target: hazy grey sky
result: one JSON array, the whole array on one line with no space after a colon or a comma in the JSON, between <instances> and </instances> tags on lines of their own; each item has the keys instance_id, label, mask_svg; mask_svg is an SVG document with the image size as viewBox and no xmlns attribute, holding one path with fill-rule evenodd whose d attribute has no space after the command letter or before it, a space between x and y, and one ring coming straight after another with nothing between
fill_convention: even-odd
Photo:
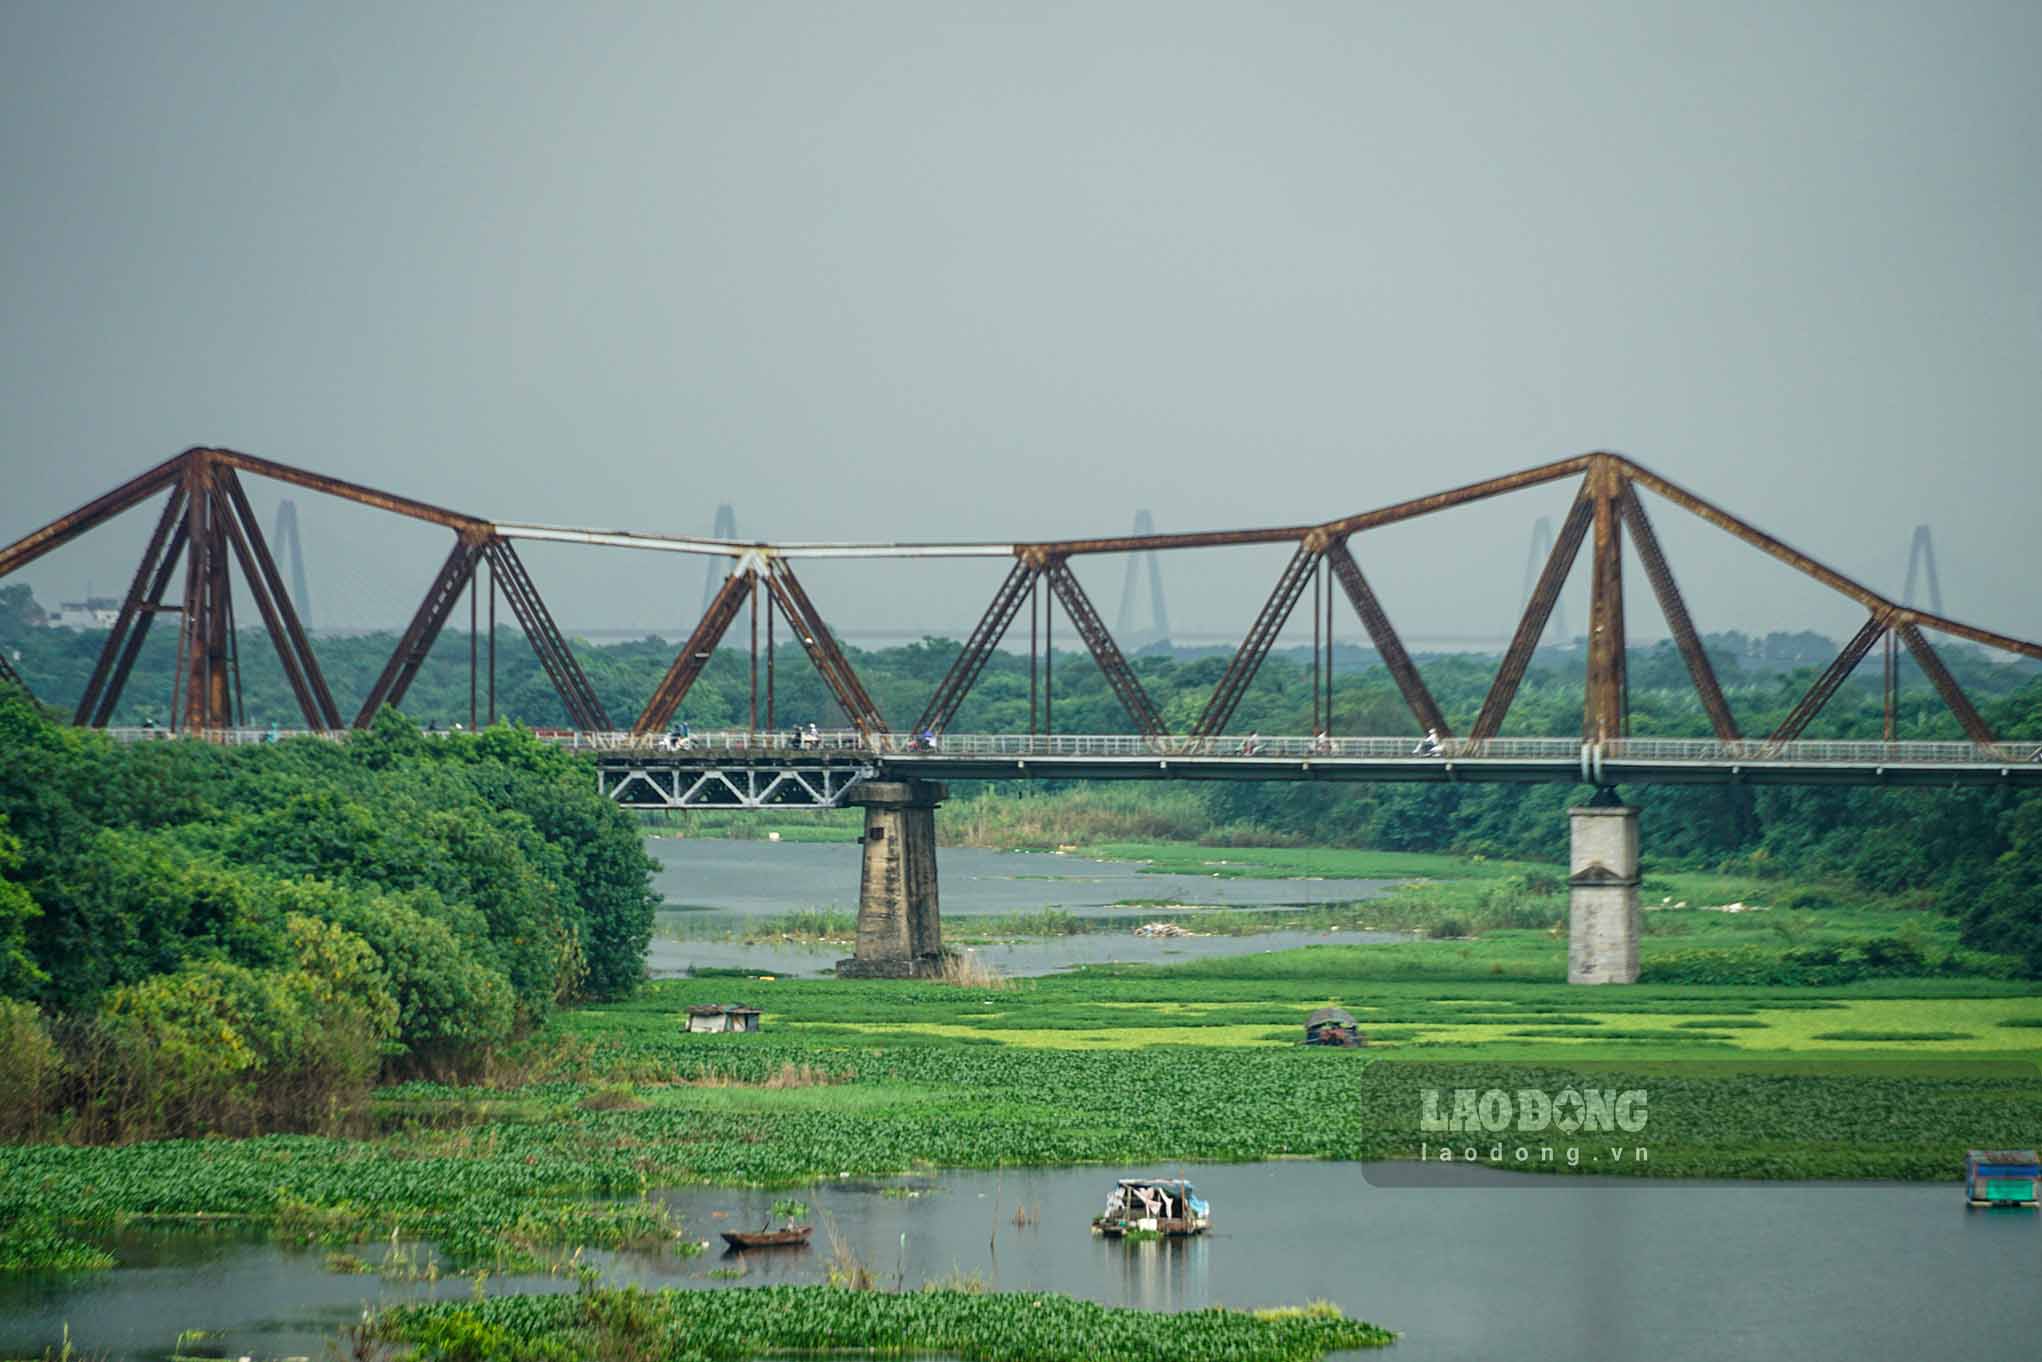
<instances>
[{"instance_id":1,"label":"hazy grey sky","mask_svg":"<svg viewBox=\"0 0 2042 1362\"><path fill-rule=\"evenodd\" d=\"M728 500L745 531L785 537L1037 538L1124 530L1139 506L1169 529L1321 519L1594 447L1620 450L1896 594L1913 524L1933 524L1952 613L2031 638L2042 635L2035 579L2042 522L2042 5L2010 4L977 4L0 3L0 429L0 541L10 540L188 444L220 443L497 517L701 533ZM1354 545L1407 633L1496 631L1514 614L1531 522L1568 499L1559 487ZM445 550L444 536L298 498L320 625L399 622ZM1857 612L1668 508L1657 519L1702 627L1852 629ZM536 546L526 556L559 618L675 629L697 611L698 561ZM812 591L843 626L968 624L1000 575L984 566L814 570ZM1245 628L1283 555L1181 557L1166 566L1173 622L1187 631ZM24 573L43 599L121 587L148 524L144 512ZM1633 631L1662 632L1642 579L1634 576ZM1119 564L1085 571L1110 620Z\"/></svg>"}]
</instances>

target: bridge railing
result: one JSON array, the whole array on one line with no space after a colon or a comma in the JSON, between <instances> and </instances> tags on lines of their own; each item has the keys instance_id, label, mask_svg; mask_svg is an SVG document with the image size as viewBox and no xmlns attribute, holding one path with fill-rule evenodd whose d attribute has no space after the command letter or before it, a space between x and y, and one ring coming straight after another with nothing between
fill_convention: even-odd
<instances>
[{"instance_id":1,"label":"bridge railing","mask_svg":"<svg viewBox=\"0 0 2042 1362\"><path fill-rule=\"evenodd\" d=\"M1809 740L1779 743L1758 739L1738 741L1629 737L1591 745L1574 738L1514 737L1427 740L1398 737L1229 736L1208 738L1065 734L944 734L925 743L905 734L864 735L854 730L831 730L798 737L791 729L770 733L725 728L680 736L538 728L537 737L567 750L594 754L771 756L808 755L832 759L883 757L896 762L968 758L1137 759L1415 760L1581 762L1585 749L1607 762L1689 763L1715 766L1748 763L1883 765L1888 764L2002 765L2042 762L2042 747L2031 741L1983 745L1966 742ZM252 745L309 735L306 730L261 728L211 730L192 736L160 728L125 726L105 729L115 741L138 742L193 736L228 746ZM457 730L428 730L427 737L452 737ZM346 731L312 735L342 741Z\"/></svg>"},{"instance_id":2,"label":"bridge railing","mask_svg":"<svg viewBox=\"0 0 2042 1362\"><path fill-rule=\"evenodd\" d=\"M1698 763L1716 765L1758 762L1867 765L1924 763L1935 764L1996 764L2042 760L2042 749L2031 743L1979 744L1949 741L1903 741L1801 740L1789 742L1772 742L1760 739L1727 742L1710 739L1632 738L1607 740L1601 744L1604 760Z\"/></svg>"}]
</instances>

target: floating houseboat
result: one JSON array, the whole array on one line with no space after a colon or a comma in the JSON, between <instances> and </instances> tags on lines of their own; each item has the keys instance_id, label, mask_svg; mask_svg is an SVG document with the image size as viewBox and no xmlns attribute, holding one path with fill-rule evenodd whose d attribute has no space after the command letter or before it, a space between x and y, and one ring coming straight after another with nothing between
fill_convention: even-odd
<instances>
[{"instance_id":1,"label":"floating houseboat","mask_svg":"<svg viewBox=\"0 0 2042 1362\"><path fill-rule=\"evenodd\" d=\"M1203 1233L1210 1225L1210 1205L1199 1197L1194 1186L1183 1179L1131 1178L1117 1181L1103 1213L1092 1221L1092 1232L1109 1237L1120 1237L1135 1231L1179 1237Z\"/></svg>"},{"instance_id":2,"label":"floating houseboat","mask_svg":"<svg viewBox=\"0 0 2042 1362\"><path fill-rule=\"evenodd\" d=\"M1976 1207L2011 1206L2037 1207L2038 1201L2038 1180L2042 1180L2042 1169L2034 1150L1969 1150L1965 1165L1967 1198L1970 1205Z\"/></svg>"},{"instance_id":3,"label":"floating houseboat","mask_svg":"<svg viewBox=\"0 0 2042 1362\"><path fill-rule=\"evenodd\" d=\"M1343 1008L1327 1007L1314 1010L1307 1019L1303 1044L1336 1047L1361 1047L1367 1043L1353 1015Z\"/></svg>"}]
</instances>

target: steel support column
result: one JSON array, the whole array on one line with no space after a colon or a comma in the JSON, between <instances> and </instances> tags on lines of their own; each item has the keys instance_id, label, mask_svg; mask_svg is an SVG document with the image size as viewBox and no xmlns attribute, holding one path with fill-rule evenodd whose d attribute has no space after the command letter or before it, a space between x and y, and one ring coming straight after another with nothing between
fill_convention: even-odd
<instances>
[{"instance_id":1,"label":"steel support column","mask_svg":"<svg viewBox=\"0 0 2042 1362\"><path fill-rule=\"evenodd\" d=\"M210 459L201 454L186 463L185 501L187 569L180 668L184 684L182 704L172 721L183 731L193 733L232 728L235 720L232 698L235 682L230 644L231 592L222 509Z\"/></svg>"},{"instance_id":2,"label":"steel support column","mask_svg":"<svg viewBox=\"0 0 2042 1362\"><path fill-rule=\"evenodd\" d=\"M1612 456L1594 455L1588 479L1592 489L1594 537L1591 567L1590 624L1583 726L1584 739L1600 741L1624 737L1628 730L1627 653L1622 582L1622 523L1616 505L1624 486L1621 466Z\"/></svg>"}]
</instances>

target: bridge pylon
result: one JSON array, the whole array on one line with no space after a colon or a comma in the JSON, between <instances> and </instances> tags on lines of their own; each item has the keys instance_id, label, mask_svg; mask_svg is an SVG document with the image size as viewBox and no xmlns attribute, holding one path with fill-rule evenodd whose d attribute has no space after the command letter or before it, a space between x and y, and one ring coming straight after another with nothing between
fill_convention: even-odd
<instances>
[{"instance_id":1,"label":"bridge pylon","mask_svg":"<svg viewBox=\"0 0 2042 1362\"><path fill-rule=\"evenodd\" d=\"M313 627L296 504L294 500L288 497L280 500L271 537L277 553L286 557L290 574L290 587L301 625L309 633Z\"/></svg>"},{"instance_id":2,"label":"bridge pylon","mask_svg":"<svg viewBox=\"0 0 2042 1362\"><path fill-rule=\"evenodd\" d=\"M1122 595L1117 613L1114 632L1124 641L1123 646L1130 650L1137 650L1158 643L1168 644L1170 631L1161 577L1159 555L1153 550L1128 554ZM1144 564L1147 569L1151 619L1147 630L1137 629L1135 622L1138 575ZM1132 535L1149 536L1155 533L1153 513L1146 508L1135 512Z\"/></svg>"},{"instance_id":3,"label":"bridge pylon","mask_svg":"<svg viewBox=\"0 0 2042 1362\"><path fill-rule=\"evenodd\" d=\"M728 573L726 561L711 557L705 565L705 577L698 620L707 617ZM737 526L733 505L724 502L716 508L710 533L712 539L733 540L737 537Z\"/></svg>"},{"instance_id":4,"label":"bridge pylon","mask_svg":"<svg viewBox=\"0 0 2042 1362\"><path fill-rule=\"evenodd\" d=\"M1918 603L1917 592L1918 575L1926 584L1930 612L1940 615L1944 612L1931 530L1928 524L1919 524L1914 528L1910 544L1909 559L1901 603L1910 607Z\"/></svg>"}]
</instances>

